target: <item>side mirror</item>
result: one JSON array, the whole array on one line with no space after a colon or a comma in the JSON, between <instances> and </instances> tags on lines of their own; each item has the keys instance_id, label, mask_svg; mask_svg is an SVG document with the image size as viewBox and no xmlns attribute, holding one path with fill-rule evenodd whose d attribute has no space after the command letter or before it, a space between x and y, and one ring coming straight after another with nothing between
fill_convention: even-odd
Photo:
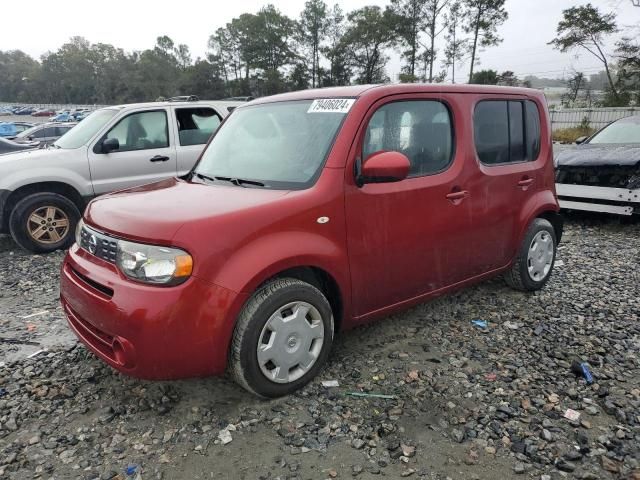
<instances>
[{"instance_id":1,"label":"side mirror","mask_svg":"<svg viewBox=\"0 0 640 480\"><path fill-rule=\"evenodd\" d=\"M359 186L361 186L366 183L380 183L397 182L405 179L408 175L410 167L410 163L407 157L403 153L392 151L381 151L373 154L368 157L362 166L360 175L358 175L356 180Z\"/></svg>"},{"instance_id":2,"label":"side mirror","mask_svg":"<svg viewBox=\"0 0 640 480\"><path fill-rule=\"evenodd\" d=\"M576 144L580 144L584 143L587 139L589 137L585 136L579 136L575 141Z\"/></svg>"},{"instance_id":3,"label":"side mirror","mask_svg":"<svg viewBox=\"0 0 640 480\"><path fill-rule=\"evenodd\" d=\"M106 154L119 149L119 140L116 138L108 138L103 141L101 145L101 151Z\"/></svg>"}]
</instances>

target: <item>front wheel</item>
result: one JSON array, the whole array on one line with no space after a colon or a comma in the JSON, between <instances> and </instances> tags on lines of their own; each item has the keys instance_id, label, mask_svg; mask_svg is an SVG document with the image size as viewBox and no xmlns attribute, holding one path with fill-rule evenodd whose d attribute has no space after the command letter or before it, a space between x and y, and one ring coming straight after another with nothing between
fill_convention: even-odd
<instances>
[{"instance_id":1,"label":"front wheel","mask_svg":"<svg viewBox=\"0 0 640 480\"><path fill-rule=\"evenodd\" d=\"M300 388L315 377L326 361L330 352L334 333L334 321L330 304L322 292L310 284L294 278L281 278L267 282L248 300L240 314L234 333L230 355L230 370L237 383L247 390L261 397L272 398L286 395Z\"/></svg>"},{"instance_id":2,"label":"front wheel","mask_svg":"<svg viewBox=\"0 0 640 480\"><path fill-rule=\"evenodd\" d=\"M509 272L505 274L506 283L513 288L524 291L533 291L541 289L548 281L552 273L556 252L557 240L554 228L548 220L541 218L536 218L529 227L525 235L517 257Z\"/></svg>"},{"instance_id":3,"label":"front wheel","mask_svg":"<svg viewBox=\"0 0 640 480\"><path fill-rule=\"evenodd\" d=\"M74 203L64 196L53 193L35 193L24 198L16 204L9 218L10 233L17 244L26 250L36 253L46 253L71 246L74 240L75 228L81 216L80 212Z\"/></svg>"}]
</instances>

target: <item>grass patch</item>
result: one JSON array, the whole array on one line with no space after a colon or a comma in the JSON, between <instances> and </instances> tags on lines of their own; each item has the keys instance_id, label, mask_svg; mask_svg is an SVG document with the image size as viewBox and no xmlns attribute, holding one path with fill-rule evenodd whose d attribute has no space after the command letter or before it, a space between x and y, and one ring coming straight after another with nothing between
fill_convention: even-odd
<instances>
[{"instance_id":1,"label":"grass patch","mask_svg":"<svg viewBox=\"0 0 640 480\"><path fill-rule=\"evenodd\" d=\"M560 129L553 131L553 141L563 143L575 143L576 139L582 136L589 136L596 132L596 129L586 126L579 126L570 128Z\"/></svg>"}]
</instances>

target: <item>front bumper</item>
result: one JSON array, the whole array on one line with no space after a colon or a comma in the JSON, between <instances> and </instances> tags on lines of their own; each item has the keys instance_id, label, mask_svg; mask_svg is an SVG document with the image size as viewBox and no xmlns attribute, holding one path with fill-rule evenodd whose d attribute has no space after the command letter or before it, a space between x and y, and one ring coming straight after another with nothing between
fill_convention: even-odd
<instances>
[{"instance_id":1,"label":"front bumper","mask_svg":"<svg viewBox=\"0 0 640 480\"><path fill-rule=\"evenodd\" d=\"M62 306L72 330L99 358L120 371L132 376L149 379L172 379L220 374L225 371L228 349L237 313L246 299L243 295L194 277L183 284L173 287L161 287L145 285L128 280L111 264L95 257L74 245L67 254L62 266L60 292Z\"/></svg>"}]
</instances>

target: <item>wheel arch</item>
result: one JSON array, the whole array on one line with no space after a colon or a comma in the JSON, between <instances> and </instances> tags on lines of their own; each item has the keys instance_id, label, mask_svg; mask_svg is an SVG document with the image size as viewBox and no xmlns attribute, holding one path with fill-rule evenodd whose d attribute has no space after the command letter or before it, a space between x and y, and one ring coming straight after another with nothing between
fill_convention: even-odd
<instances>
[{"instance_id":1,"label":"wheel arch","mask_svg":"<svg viewBox=\"0 0 640 480\"><path fill-rule=\"evenodd\" d=\"M344 301L342 292L338 283L334 277L326 270L317 266L305 265L299 265L282 270L270 276L260 283L258 287L272 280L279 278L295 278L310 284L319 289L325 296L331 306L334 317L335 332L338 332L342 324L344 309Z\"/></svg>"},{"instance_id":2,"label":"wheel arch","mask_svg":"<svg viewBox=\"0 0 640 480\"><path fill-rule=\"evenodd\" d=\"M38 193L53 193L61 195L72 201L82 213L86 204L85 200L77 189L67 183L54 181L48 182L40 182L23 185L12 192L7 198L3 208L2 217L3 222L2 229L8 231L9 219L12 211L19 201L30 195Z\"/></svg>"}]
</instances>

